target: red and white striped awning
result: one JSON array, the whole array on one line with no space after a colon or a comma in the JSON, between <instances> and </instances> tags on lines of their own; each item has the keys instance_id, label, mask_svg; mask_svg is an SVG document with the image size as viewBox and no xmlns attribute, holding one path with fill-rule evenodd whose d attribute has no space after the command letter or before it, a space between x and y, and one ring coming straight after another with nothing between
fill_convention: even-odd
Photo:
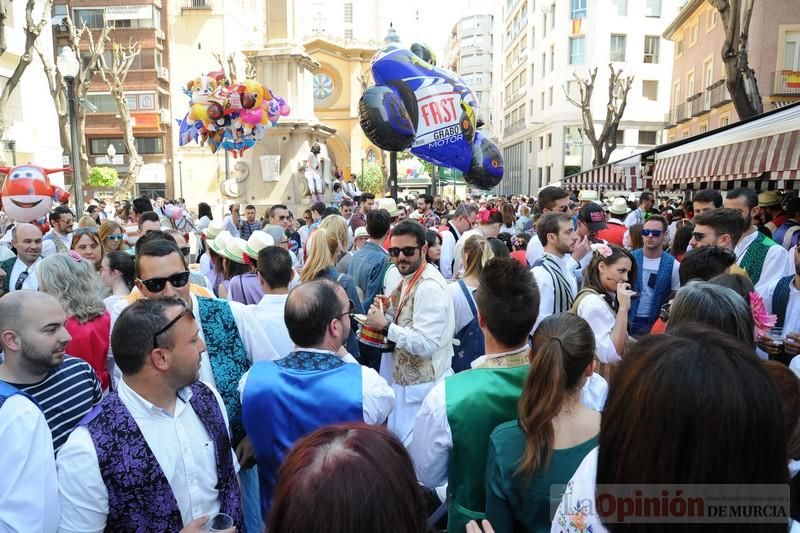
<instances>
[{"instance_id":1,"label":"red and white striped awning","mask_svg":"<svg viewBox=\"0 0 800 533\"><path fill-rule=\"evenodd\" d=\"M743 180L758 177L768 172L770 180L789 180L800 179L800 107L788 108L786 114L780 113L744 124L739 128L733 128L657 154L654 170L654 183L657 187L700 182Z\"/></svg>"},{"instance_id":2,"label":"red and white striped awning","mask_svg":"<svg viewBox=\"0 0 800 533\"><path fill-rule=\"evenodd\" d=\"M595 190L602 188L608 190L626 190L630 188L630 179L631 173L635 178L638 174L639 156L637 155L630 158L600 166L567 177L562 180L563 187L582 189Z\"/></svg>"}]
</instances>

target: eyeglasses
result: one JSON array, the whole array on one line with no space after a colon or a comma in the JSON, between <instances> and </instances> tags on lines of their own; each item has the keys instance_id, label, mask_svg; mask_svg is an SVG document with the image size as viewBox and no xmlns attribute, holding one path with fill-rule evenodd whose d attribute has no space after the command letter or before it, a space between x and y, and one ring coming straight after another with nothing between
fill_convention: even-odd
<instances>
[{"instance_id":1,"label":"eyeglasses","mask_svg":"<svg viewBox=\"0 0 800 533\"><path fill-rule=\"evenodd\" d=\"M352 316L355 312L355 306L353 301L348 299L349 305L348 311L340 314L335 317L338 319L342 319L340 318L346 315Z\"/></svg>"},{"instance_id":2,"label":"eyeglasses","mask_svg":"<svg viewBox=\"0 0 800 533\"><path fill-rule=\"evenodd\" d=\"M182 254L182 255L187 256L190 254L190 247L188 246L184 247L181 247L180 250Z\"/></svg>"},{"instance_id":3,"label":"eyeglasses","mask_svg":"<svg viewBox=\"0 0 800 533\"><path fill-rule=\"evenodd\" d=\"M694 240L698 241L702 241L706 236L711 235L717 235L713 233L708 233L696 232L696 231L691 233Z\"/></svg>"},{"instance_id":4,"label":"eyeglasses","mask_svg":"<svg viewBox=\"0 0 800 533\"><path fill-rule=\"evenodd\" d=\"M157 332L153 336L153 349L159 348L157 337L162 334L166 332L185 316L190 313L189 307L183 306L183 311L180 313L173 319Z\"/></svg>"},{"instance_id":5,"label":"eyeglasses","mask_svg":"<svg viewBox=\"0 0 800 533\"><path fill-rule=\"evenodd\" d=\"M643 229L641 232L642 236L646 237L651 236L656 237L660 237L664 231L660 230Z\"/></svg>"},{"instance_id":6,"label":"eyeglasses","mask_svg":"<svg viewBox=\"0 0 800 533\"><path fill-rule=\"evenodd\" d=\"M190 275L190 271L184 271L172 275L168 277L160 278L153 278L146 280L139 280L147 289L149 291L153 293L158 293L164 290L168 281L174 288L180 288L184 286L188 283Z\"/></svg>"},{"instance_id":7,"label":"eyeglasses","mask_svg":"<svg viewBox=\"0 0 800 533\"><path fill-rule=\"evenodd\" d=\"M106 238L113 241L121 241L124 237L124 235L122 234L111 234L106 237Z\"/></svg>"},{"instance_id":8,"label":"eyeglasses","mask_svg":"<svg viewBox=\"0 0 800 533\"><path fill-rule=\"evenodd\" d=\"M413 257L416 253L419 247L405 247L401 248L393 247L388 249L389 255L395 258L399 257L401 253L406 257Z\"/></svg>"}]
</instances>

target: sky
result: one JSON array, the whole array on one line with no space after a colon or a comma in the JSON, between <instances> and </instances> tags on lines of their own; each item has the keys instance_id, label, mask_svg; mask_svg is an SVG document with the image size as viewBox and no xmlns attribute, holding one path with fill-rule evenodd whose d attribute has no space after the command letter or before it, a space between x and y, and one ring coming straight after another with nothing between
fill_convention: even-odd
<instances>
[{"instance_id":1,"label":"sky","mask_svg":"<svg viewBox=\"0 0 800 533\"><path fill-rule=\"evenodd\" d=\"M413 42L418 41L428 44L438 56L442 57L449 34L454 25L461 17L475 13L481 10L485 12L491 10L492 1L460 0L379 0L379 5L381 16L381 28L387 28L392 23L403 43L408 45ZM419 12L419 22L416 21L417 11Z\"/></svg>"}]
</instances>

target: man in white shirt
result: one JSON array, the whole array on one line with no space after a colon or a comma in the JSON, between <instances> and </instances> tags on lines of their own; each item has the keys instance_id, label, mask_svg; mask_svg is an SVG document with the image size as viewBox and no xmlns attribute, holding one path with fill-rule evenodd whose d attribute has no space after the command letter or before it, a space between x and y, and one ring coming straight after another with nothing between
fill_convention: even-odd
<instances>
[{"instance_id":1,"label":"man in white shirt","mask_svg":"<svg viewBox=\"0 0 800 533\"><path fill-rule=\"evenodd\" d=\"M471 230L476 221L478 209L475 205L463 203L456 208L453 216L447 225L447 231L442 231L440 234L442 241L440 261L440 270L445 279L449 279L453 278L457 271L454 272L454 266L457 243L465 232ZM458 262L460 265L460 257Z\"/></svg>"},{"instance_id":2,"label":"man in white shirt","mask_svg":"<svg viewBox=\"0 0 800 533\"><path fill-rule=\"evenodd\" d=\"M632 225L639 224L643 224L647 213L653 208L654 202L654 194L647 192L643 192L639 198L639 207L630 213L625 219L624 223L629 229Z\"/></svg>"},{"instance_id":3,"label":"man in white shirt","mask_svg":"<svg viewBox=\"0 0 800 533\"><path fill-rule=\"evenodd\" d=\"M264 295L259 303L248 307L253 313L257 321L261 324L280 358L284 357L294 350L294 344L289 335L284 319L284 310L289 291L288 287L293 277L292 259L289 251L282 247L276 246L267 246L258 253L258 277Z\"/></svg>"},{"instance_id":4,"label":"man in white shirt","mask_svg":"<svg viewBox=\"0 0 800 533\"><path fill-rule=\"evenodd\" d=\"M13 387L0 382L0 440L3 444L3 452L0 456L0 468L3 474L0 478L0 530L11 532L35 531L45 533L56 533L58 526L60 514L53 446L51 434L43 414L30 398Z\"/></svg>"},{"instance_id":5,"label":"man in white shirt","mask_svg":"<svg viewBox=\"0 0 800 533\"><path fill-rule=\"evenodd\" d=\"M225 408L222 399L214 389L198 380L201 358L205 345L190 310L182 300L174 298L138 300L124 311L117 322L112 337L116 363L124 374L117 392L112 392L73 432L57 458L61 512L60 532L100 533L108 527L121 531L198 531L208 516L222 512L232 517L236 528L226 529L231 533L242 528L241 495L236 475L237 465L232 453Z\"/></svg>"},{"instance_id":6,"label":"man in white shirt","mask_svg":"<svg viewBox=\"0 0 800 533\"><path fill-rule=\"evenodd\" d=\"M351 421L361 421L371 424L383 424L394 406L395 396L391 388L373 369L361 365L343 348L351 327L352 305L342 287L328 280L321 279L301 284L289 293L285 307L285 321L288 332L297 348L280 360L259 362L242 378L239 385L245 427L252 440L258 463L262 511L265 515L269 508L279 469L284 457L296 440L327 424Z\"/></svg>"},{"instance_id":7,"label":"man in white shirt","mask_svg":"<svg viewBox=\"0 0 800 533\"><path fill-rule=\"evenodd\" d=\"M74 222L74 216L71 210L65 206L57 206L49 216L49 221L52 228L43 239L42 256L43 258L58 252L65 252L69 250L71 246L72 234Z\"/></svg>"},{"instance_id":8,"label":"man in white shirt","mask_svg":"<svg viewBox=\"0 0 800 533\"><path fill-rule=\"evenodd\" d=\"M200 379L218 390L224 401L230 425L232 441L242 468L241 475L245 504L246 521L250 522L260 517L258 508L246 503L255 501L258 492L252 445L245 434L241 420L241 406L238 391L238 381L255 361L276 359L278 355L263 327L245 306L237 302L196 296L190 292L189 272L183 255L174 241L160 239L146 242L138 251L136 260L137 274L136 286L145 298L180 298L186 303L200 328L200 334L207 348L201 355L200 366ZM129 303L129 299L120 299L112 310L112 329L116 319Z\"/></svg>"},{"instance_id":9,"label":"man in white shirt","mask_svg":"<svg viewBox=\"0 0 800 533\"><path fill-rule=\"evenodd\" d=\"M573 251L577 238L570 217L563 213L555 213L551 212L541 217L537 225L537 238L543 246L544 254L533 266L532 272L540 292L540 303L534 331L542 319L551 315L569 311L571 307L578 290L578 284L573 272L577 269L577 264L569 254Z\"/></svg>"},{"instance_id":10,"label":"man in white shirt","mask_svg":"<svg viewBox=\"0 0 800 533\"><path fill-rule=\"evenodd\" d=\"M755 216L759 214L758 197L755 191L745 188L737 188L727 193L726 197L723 202L724 207L737 210L741 214L745 226L741 239L737 242L734 250L737 256L737 264L747 271L749 277L756 287L770 283L775 280L793 273L793 261L789 258L787 250L757 230L752 221Z\"/></svg>"},{"instance_id":11,"label":"man in white shirt","mask_svg":"<svg viewBox=\"0 0 800 533\"><path fill-rule=\"evenodd\" d=\"M800 353L800 248L794 247L792 251L795 273L772 281L768 284L760 286L758 291L764 302L766 311L777 316L775 328L782 328L782 342L777 342L769 336L762 339L759 343L759 348L771 357L778 359L787 364Z\"/></svg>"},{"instance_id":12,"label":"man in white shirt","mask_svg":"<svg viewBox=\"0 0 800 533\"><path fill-rule=\"evenodd\" d=\"M425 395L450 372L453 354L454 318L453 302L447 288L447 283L437 269L425 261L427 247L425 235L426 229L417 222L409 219L398 223L392 230L389 253L395 260L397 270L403 278L402 283L392 292L390 310L394 314L390 320L385 313L385 309L373 302L368 314L367 326L376 331L381 331L394 346L392 354L392 384L397 400L396 408L389 417L388 427L406 446L411 441L414 419Z\"/></svg>"},{"instance_id":13,"label":"man in white shirt","mask_svg":"<svg viewBox=\"0 0 800 533\"><path fill-rule=\"evenodd\" d=\"M0 263L0 269L7 273L3 284L3 292L7 293L23 289L38 290L38 283L36 275L36 269L41 258L43 243L42 231L35 225L27 223L21 223L14 226L12 230L12 243L17 252L17 257L9 259Z\"/></svg>"}]
</instances>

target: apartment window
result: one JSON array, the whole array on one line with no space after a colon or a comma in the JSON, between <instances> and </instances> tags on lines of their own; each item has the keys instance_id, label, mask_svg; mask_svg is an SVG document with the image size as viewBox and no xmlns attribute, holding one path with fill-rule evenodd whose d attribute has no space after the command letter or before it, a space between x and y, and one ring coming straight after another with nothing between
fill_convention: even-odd
<instances>
[{"instance_id":1,"label":"apartment window","mask_svg":"<svg viewBox=\"0 0 800 533\"><path fill-rule=\"evenodd\" d=\"M543 31L543 36L546 37L547 35L548 23L548 19L547 12L543 12L543 23L542 27Z\"/></svg>"},{"instance_id":2,"label":"apartment window","mask_svg":"<svg viewBox=\"0 0 800 533\"><path fill-rule=\"evenodd\" d=\"M541 92L540 101L540 109L543 110L545 109L545 95L544 91Z\"/></svg>"},{"instance_id":3,"label":"apartment window","mask_svg":"<svg viewBox=\"0 0 800 533\"><path fill-rule=\"evenodd\" d=\"M528 153L531 154L533 150L533 144L532 140L528 140Z\"/></svg>"},{"instance_id":4,"label":"apartment window","mask_svg":"<svg viewBox=\"0 0 800 533\"><path fill-rule=\"evenodd\" d=\"M347 23L352 23L353 21L353 4L351 3L345 3L344 6L344 22Z\"/></svg>"},{"instance_id":5,"label":"apartment window","mask_svg":"<svg viewBox=\"0 0 800 533\"><path fill-rule=\"evenodd\" d=\"M551 106L553 105L553 87L550 87L548 90L548 105Z\"/></svg>"},{"instance_id":6,"label":"apartment window","mask_svg":"<svg viewBox=\"0 0 800 533\"><path fill-rule=\"evenodd\" d=\"M535 74L536 70L535 69L535 64L533 63L531 63L531 69L530 67L531 75L531 86L534 86L536 77Z\"/></svg>"},{"instance_id":7,"label":"apartment window","mask_svg":"<svg viewBox=\"0 0 800 533\"><path fill-rule=\"evenodd\" d=\"M133 111L138 109L138 99L137 95L133 94L126 94L125 97L126 102L129 110Z\"/></svg>"},{"instance_id":8,"label":"apartment window","mask_svg":"<svg viewBox=\"0 0 800 533\"><path fill-rule=\"evenodd\" d=\"M612 0L612 3L616 11L617 15L622 16L627 16L627 0Z\"/></svg>"},{"instance_id":9,"label":"apartment window","mask_svg":"<svg viewBox=\"0 0 800 533\"><path fill-rule=\"evenodd\" d=\"M690 47L697 43L699 36L699 24L695 24L690 28L689 33L689 45Z\"/></svg>"},{"instance_id":10,"label":"apartment window","mask_svg":"<svg viewBox=\"0 0 800 533\"><path fill-rule=\"evenodd\" d=\"M586 0L571 0L571 19L580 19L586 17Z\"/></svg>"},{"instance_id":11,"label":"apartment window","mask_svg":"<svg viewBox=\"0 0 800 533\"><path fill-rule=\"evenodd\" d=\"M67 15L68 11L68 6L65 4L58 4L53 6L53 13L55 17L63 17Z\"/></svg>"},{"instance_id":12,"label":"apartment window","mask_svg":"<svg viewBox=\"0 0 800 533\"><path fill-rule=\"evenodd\" d=\"M624 131L626 130L618 129L616 130L615 139L615 143L618 145L624 145Z\"/></svg>"},{"instance_id":13,"label":"apartment window","mask_svg":"<svg viewBox=\"0 0 800 533\"><path fill-rule=\"evenodd\" d=\"M80 27L85 24L89 28L96 29L103 28L104 24L104 9L75 9L73 18L76 22L76 26Z\"/></svg>"},{"instance_id":14,"label":"apartment window","mask_svg":"<svg viewBox=\"0 0 800 533\"><path fill-rule=\"evenodd\" d=\"M658 63L659 45L659 36L645 36L644 47L644 54L643 63L650 63L654 64Z\"/></svg>"},{"instance_id":15,"label":"apartment window","mask_svg":"<svg viewBox=\"0 0 800 533\"><path fill-rule=\"evenodd\" d=\"M661 17L661 0L645 0L645 13L647 17Z\"/></svg>"},{"instance_id":16,"label":"apartment window","mask_svg":"<svg viewBox=\"0 0 800 533\"><path fill-rule=\"evenodd\" d=\"M690 131L689 129L682 131L682 138L688 138L690 135Z\"/></svg>"},{"instance_id":17,"label":"apartment window","mask_svg":"<svg viewBox=\"0 0 800 533\"><path fill-rule=\"evenodd\" d=\"M543 78L546 74L546 53L543 53L542 56L542 60L541 67L542 65L541 74Z\"/></svg>"},{"instance_id":18,"label":"apartment window","mask_svg":"<svg viewBox=\"0 0 800 533\"><path fill-rule=\"evenodd\" d=\"M108 146L113 145L117 154L123 154L127 153L124 142L122 138L93 138L89 140L90 145L89 148L91 154L98 154L103 155L107 154Z\"/></svg>"},{"instance_id":19,"label":"apartment window","mask_svg":"<svg viewBox=\"0 0 800 533\"><path fill-rule=\"evenodd\" d=\"M800 70L800 32L786 32L784 39L783 54L783 68L786 70L796 71Z\"/></svg>"},{"instance_id":20,"label":"apartment window","mask_svg":"<svg viewBox=\"0 0 800 533\"><path fill-rule=\"evenodd\" d=\"M543 186L543 169L544 168L540 167L538 169L538 188L542 188Z\"/></svg>"},{"instance_id":21,"label":"apartment window","mask_svg":"<svg viewBox=\"0 0 800 533\"><path fill-rule=\"evenodd\" d=\"M613 62L625 62L626 42L626 36L619 34L611 34L610 51L610 60Z\"/></svg>"},{"instance_id":22,"label":"apartment window","mask_svg":"<svg viewBox=\"0 0 800 533\"><path fill-rule=\"evenodd\" d=\"M723 116L725 117L720 117L720 127L724 127L729 125L729 116Z\"/></svg>"},{"instance_id":23,"label":"apartment window","mask_svg":"<svg viewBox=\"0 0 800 533\"><path fill-rule=\"evenodd\" d=\"M716 25L718 16L718 9L712 8L707 12L706 23L706 30L709 31L713 29Z\"/></svg>"},{"instance_id":24,"label":"apartment window","mask_svg":"<svg viewBox=\"0 0 800 533\"><path fill-rule=\"evenodd\" d=\"M570 51L570 55L569 64L575 65L584 63L585 45L585 37L571 37L569 43Z\"/></svg>"},{"instance_id":25,"label":"apartment window","mask_svg":"<svg viewBox=\"0 0 800 533\"><path fill-rule=\"evenodd\" d=\"M708 126L707 124L703 124L699 126L698 132L699 134L706 133L708 130Z\"/></svg>"},{"instance_id":26,"label":"apartment window","mask_svg":"<svg viewBox=\"0 0 800 533\"><path fill-rule=\"evenodd\" d=\"M141 154L159 154L163 153L163 137L137 137L135 140L137 151Z\"/></svg>"},{"instance_id":27,"label":"apartment window","mask_svg":"<svg viewBox=\"0 0 800 533\"><path fill-rule=\"evenodd\" d=\"M539 149L540 151L544 149L544 138L545 137L541 136L539 138Z\"/></svg>"},{"instance_id":28,"label":"apartment window","mask_svg":"<svg viewBox=\"0 0 800 533\"><path fill-rule=\"evenodd\" d=\"M158 95L157 93L146 93L142 94L137 94L137 108L140 110L152 110L156 109L158 101L157 99Z\"/></svg>"},{"instance_id":29,"label":"apartment window","mask_svg":"<svg viewBox=\"0 0 800 533\"><path fill-rule=\"evenodd\" d=\"M550 133L549 132L546 136L547 141L546 144L547 148L551 148L552 144L552 134Z\"/></svg>"},{"instance_id":30,"label":"apartment window","mask_svg":"<svg viewBox=\"0 0 800 533\"><path fill-rule=\"evenodd\" d=\"M87 101L94 105L97 109L96 113L117 113L117 108L115 98L110 94L88 94L86 97Z\"/></svg>"},{"instance_id":31,"label":"apartment window","mask_svg":"<svg viewBox=\"0 0 800 533\"><path fill-rule=\"evenodd\" d=\"M678 39L680 40L675 41L675 49L676 57L681 57L683 53L684 49L684 44L683 39Z\"/></svg>"},{"instance_id":32,"label":"apartment window","mask_svg":"<svg viewBox=\"0 0 800 533\"><path fill-rule=\"evenodd\" d=\"M657 145L657 131L644 131L640 130L638 133L638 145Z\"/></svg>"},{"instance_id":33,"label":"apartment window","mask_svg":"<svg viewBox=\"0 0 800 533\"><path fill-rule=\"evenodd\" d=\"M642 97L647 100L656 101L658 93L658 80L643 80L642 85Z\"/></svg>"},{"instance_id":34,"label":"apartment window","mask_svg":"<svg viewBox=\"0 0 800 533\"><path fill-rule=\"evenodd\" d=\"M567 82L566 88L568 96L575 99L580 97L578 82L571 80Z\"/></svg>"},{"instance_id":35,"label":"apartment window","mask_svg":"<svg viewBox=\"0 0 800 533\"><path fill-rule=\"evenodd\" d=\"M564 128L564 156L580 156L582 153L583 142L582 135L582 131L580 126L570 126Z\"/></svg>"},{"instance_id":36,"label":"apartment window","mask_svg":"<svg viewBox=\"0 0 800 533\"><path fill-rule=\"evenodd\" d=\"M687 74L687 98L694 96L695 92L695 84L694 71L692 71Z\"/></svg>"},{"instance_id":37,"label":"apartment window","mask_svg":"<svg viewBox=\"0 0 800 533\"><path fill-rule=\"evenodd\" d=\"M550 14L550 28L553 29L555 28L555 19L556 21L555 12L556 5L555 2L551 5L550 9L551 13Z\"/></svg>"},{"instance_id":38,"label":"apartment window","mask_svg":"<svg viewBox=\"0 0 800 533\"><path fill-rule=\"evenodd\" d=\"M550 71L552 72L554 69L554 45L550 45L549 55L549 59Z\"/></svg>"},{"instance_id":39,"label":"apartment window","mask_svg":"<svg viewBox=\"0 0 800 533\"><path fill-rule=\"evenodd\" d=\"M549 184L550 182L551 167L550 166L546 166L548 167L545 167L545 184Z\"/></svg>"}]
</instances>

